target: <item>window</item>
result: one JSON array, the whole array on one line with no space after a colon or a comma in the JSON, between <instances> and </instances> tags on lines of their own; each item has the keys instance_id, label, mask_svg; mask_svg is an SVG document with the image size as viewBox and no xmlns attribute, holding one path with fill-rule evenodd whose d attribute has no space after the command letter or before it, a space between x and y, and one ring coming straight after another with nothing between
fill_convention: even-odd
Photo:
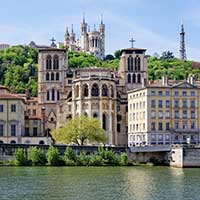
<instances>
[{"instance_id":1,"label":"window","mask_svg":"<svg viewBox=\"0 0 200 200\"><path fill-rule=\"evenodd\" d=\"M106 119L107 121L106 116L104 113L102 119L103 117L103 129L106 130L107 128L107 126Z\"/></svg>"},{"instance_id":2,"label":"window","mask_svg":"<svg viewBox=\"0 0 200 200\"><path fill-rule=\"evenodd\" d=\"M162 119L163 117L163 112L161 111L158 112L159 119Z\"/></svg>"},{"instance_id":3,"label":"window","mask_svg":"<svg viewBox=\"0 0 200 200\"><path fill-rule=\"evenodd\" d=\"M11 104L11 112L16 112L16 105L15 104Z\"/></svg>"},{"instance_id":4,"label":"window","mask_svg":"<svg viewBox=\"0 0 200 200\"><path fill-rule=\"evenodd\" d=\"M179 107L179 101L178 100L174 100L174 107L177 108Z\"/></svg>"},{"instance_id":5,"label":"window","mask_svg":"<svg viewBox=\"0 0 200 200\"><path fill-rule=\"evenodd\" d=\"M163 92L162 91L158 91L158 95L161 96L163 95Z\"/></svg>"},{"instance_id":6,"label":"window","mask_svg":"<svg viewBox=\"0 0 200 200\"><path fill-rule=\"evenodd\" d=\"M166 111L165 115L166 119L169 119L170 117L170 111Z\"/></svg>"},{"instance_id":7,"label":"window","mask_svg":"<svg viewBox=\"0 0 200 200\"><path fill-rule=\"evenodd\" d=\"M56 54L53 58L53 69L58 69L59 67L59 59L57 55Z\"/></svg>"},{"instance_id":8,"label":"window","mask_svg":"<svg viewBox=\"0 0 200 200\"><path fill-rule=\"evenodd\" d=\"M187 100L183 100L182 103L183 108L187 108Z\"/></svg>"},{"instance_id":9,"label":"window","mask_svg":"<svg viewBox=\"0 0 200 200\"><path fill-rule=\"evenodd\" d=\"M158 128L159 130L163 130L162 123L160 121L158 124Z\"/></svg>"},{"instance_id":10,"label":"window","mask_svg":"<svg viewBox=\"0 0 200 200\"><path fill-rule=\"evenodd\" d=\"M121 130L121 125L119 124L117 124L117 132L120 132Z\"/></svg>"},{"instance_id":11,"label":"window","mask_svg":"<svg viewBox=\"0 0 200 200\"><path fill-rule=\"evenodd\" d=\"M170 130L170 123L168 121L166 124L166 130Z\"/></svg>"},{"instance_id":12,"label":"window","mask_svg":"<svg viewBox=\"0 0 200 200\"><path fill-rule=\"evenodd\" d=\"M3 136L4 134L4 125L2 124L0 124L0 136Z\"/></svg>"},{"instance_id":13,"label":"window","mask_svg":"<svg viewBox=\"0 0 200 200\"><path fill-rule=\"evenodd\" d=\"M170 96L170 91L166 91L166 96Z\"/></svg>"},{"instance_id":14,"label":"window","mask_svg":"<svg viewBox=\"0 0 200 200\"><path fill-rule=\"evenodd\" d=\"M54 73L52 71L51 76L51 80L54 80Z\"/></svg>"},{"instance_id":15,"label":"window","mask_svg":"<svg viewBox=\"0 0 200 200\"><path fill-rule=\"evenodd\" d=\"M46 61L46 69L51 69L51 57L52 56L48 55Z\"/></svg>"},{"instance_id":16,"label":"window","mask_svg":"<svg viewBox=\"0 0 200 200\"><path fill-rule=\"evenodd\" d=\"M33 120L33 125L37 125L38 124L38 120Z\"/></svg>"},{"instance_id":17,"label":"window","mask_svg":"<svg viewBox=\"0 0 200 200\"><path fill-rule=\"evenodd\" d=\"M15 124L11 124L11 136L16 136L16 125Z\"/></svg>"},{"instance_id":18,"label":"window","mask_svg":"<svg viewBox=\"0 0 200 200\"><path fill-rule=\"evenodd\" d=\"M166 100L166 108L170 108L170 100Z\"/></svg>"},{"instance_id":19,"label":"window","mask_svg":"<svg viewBox=\"0 0 200 200\"><path fill-rule=\"evenodd\" d=\"M186 130L187 128L187 122L183 122L183 130Z\"/></svg>"},{"instance_id":20,"label":"window","mask_svg":"<svg viewBox=\"0 0 200 200\"><path fill-rule=\"evenodd\" d=\"M57 101L61 100L60 99L60 93L61 92L57 91Z\"/></svg>"},{"instance_id":21,"label":"window","mask_svg":"<svg viewBox=\"0 0 200 200\"><path fill-rule=\"evenodd\" d=\"M151 130L155 130L155 122L152 122L151 125Z\"/></svg>"},{"instance_id":22,"label":"window","mask_svg":"<svg viewBox=\"0 0 200 200\"><path fill-rule=\"evenodd\" d=\"M194 130L195 128L195 122L191 122L191 129Z\"/></svg>"},{"instance_id":23,"label":"window","mask_svg":"<svg viewBox=\"0 0 200 200\"><path fill-rule=\"evenodd\" d=\"M154 108L156 107L156 101L155 100L151 100L151 107Z\"/></svg>"},{"instance_id":24,"label":"window","mask_svg":"<svg viewBox=\"0 0 200 200\"><path fill-rule=\"evenodd\" d=\"M175 91L174 94L174 96L179 96L179 92L177 91Z\"/></svg>"},{"instance_id":25,"label":"window","mask_svg":"<svg viewBox=\"0 0 200 200\"><path fill-rule=\"evenodd\" d=\"M37 127L33 127L33 136L37 136Z\"/></svg>"},{"instance_id":26,"label":"window","mask_svg":"<svg viewBox=\"0 0 200 200\"><path fill-rule=\"evenodd\" d=\"M155 111L151 111L151 118L155 118L156 116L156 112Z\"/></svg>"},{"instance_id":27,"label":"window","mask_svg":"<svg viewBox=\"0 0 200 200\"><path fill-rule=\"evenodd\" d=\"M133 71L133 60L132 56L129 56L127 62L128 60L128 71Z\"/></svg>"},{"instance_id":28,"label":"window","mask_svg":"<svg viewBox=\"0 0 200 200\"><path fill-rule=\"evenodd\" d=\"M187 117L187 111L185 109L183 112L183 119L186 119Z\"/></svg>"},{"instance_id":29,"label":"window","mask_svg":"<svg viewBox=\"0 0 200 200\"><path fill-rule=\"evenodd\" d=\"M97 84L95 82L92 87L92 93L91 91L92 96L99 96L99 89Z\"/></svg>"},{"instance_id":30,"label":"window","mask_svg":"<svg viewBox=\"0 0 200 200\"><path fill-rule=\"evenodd\" d=\"M190 101L190 106L191 108L195 108L195 101L193 100Z\"/></svg>"},{"instance_id":31,"label":"window","mask_svg":"<svg viewBox=\"0 0 200 200\"><path fill-rule=\"evenodd\" d=\"M135 58L135 70L138 71L136 70L140 71L140 57L137 55Z\"/></svg>"},{"instance_id":32,"label":"window","mask_svg":"<svg viewBox=\"0 0 200 200\"><path fill-rule=\"evenodd\" d=\"M51 100L50 99L50 95L48 90L47 92L47 101Z\"/></svg>"},{"instance_id":33,"label":"window","mask_svg":"<svg viewBox=\"0 0 200 200\"><path fill-rule=\"evenodd\" d=\"M160 108L164 107L162 105L162 100L158 100L158 107Z\"/></svg>"},{"instance_id":34,"label":"window","mask_svg":"<svg viewBox=\"0 0 200 200\"><path fill-rule=\"evenodd\" d=\"M25 136L30 136L29 133L29 128L26 127L25 130Z\"/></svg>"},{"instance_id":35,"label":"window","mask_svg":"<svg viewBox=\"0 0 200 200\"><path fill-rule=\"evenodd\" d=\"M195 111L191 111L191 118L194 119L195 119Z\"/></svg>"},{"instance_id":36,"label":"window","mask_svg":"<svg viewBox=\"0 0 200 200\"><path fill-rule=\"evenodd\" d=\"M56 90L52 89L52 101L56 100L55 99L55 91Z\"/></svg>"},{"instance_id":37,"label":"window","mask_svg":"<svg viewBox=\"0 0 200 200\"><path fill-rule=\"evenodd\" d=\"M46 81L49 81L49 73L46 73Z\"/></svg>"},{"instance_id":38,"label":"window","mask_svg":"<svg viewBox=\"0 0 200 200\"><path fill-rule=\"evenodd\" d=\"M182 94L182 96L187 96L187 91L183 91Z\"/></svg>"},{"instance_id":39,"label":"window","mask_svg":"<svg viewBox=\"0 0 200 200\"><path fill-rule=\"evenodd\" d=\"M175 129L179 129L179 123L177 122L175 122L174 127L175 125Z\"/></svg>"},{"instance_id":40,"label":"window","mask_svg":"<svg viewBox=\"0 0 200 200\"><path fill-rule=\"evenodd\" d=\"M156 92L155 91L151 91L151 95L154 96L156 95Z\"/></svg>"},{"instance_id":41,"label":"window","mask_svg":"<svg viewBox=\"0 0 200 200\"><path fill-rule=\"evenodd\" d=\"M57 72L56 75L56 79L58 82L59 78L59 72Z\"/></svg>"},{"instance_id":42,"label":"window","mask_svg":"<svg viewBox=\"0 0 200 200\"><path fill-rule=\"evenodd\" d=\"M36 109L33 109L33 116L36 116Z\"/></svg>"},{"instance_id":43,"label":"window","mask_svg":"<svg viewBox=\"0 0 200 200\"><path fill-rule=\"evenodd\" d=\"M179 111L175 111L174 114L174 118L177 119L179 118Z\"/></svg>"},{"instance_id":44,"label":"window","mask_svg":"<svg viewBox=\"0 0 200 200\"><path fill-rule=\"evenodd\" d=\"M137 76L137 83L141 83L141 75L139 73Z\"/></svg>"},{"instance_id":45,"label":"window","mask_svg":"<svg viewBox=\"0 0 200 200\"><path fill-rule=\"evenodd\" d=\"M195 96L195 91L191 91L191 96Z\"/></svg>"},{"instance_id":46,"label":"window","mask_svg":"<svg viewBox=\"0 0 200 200\"><path fill-rule=\"evenodd\" d=\"M131 81L134 83L136 83L136 75L134 73L132 76L133 80Z\"/></svg>"},{"instance_id":47,"label":"window","mask_svg":"<svg viewBox=\"0 0 200 200\"><path fill-rule=\"evenodd\" d=\"M106 84L105 83L102 87L102 96L108 96L108 89Z\"/></svg>"},{"instance_id":48,"label":"window","mask_svg":"<svg viewBox=\"0 0 200 200\"><path fill-rule=\"evenodd\" d=\"M4 109L2 108L4 108L2 104L0 106L0 112L4 112Z\"/></svg>"},{"instance_id":49,"label":"window","mask_svg":"<svg viewBox=\"0 0 200 200\"><path fill-rule=\"evenodd\" d=\"M128 83L131 83L131 74L129 74L127 75Z\"/></svg>"}]
</instances>

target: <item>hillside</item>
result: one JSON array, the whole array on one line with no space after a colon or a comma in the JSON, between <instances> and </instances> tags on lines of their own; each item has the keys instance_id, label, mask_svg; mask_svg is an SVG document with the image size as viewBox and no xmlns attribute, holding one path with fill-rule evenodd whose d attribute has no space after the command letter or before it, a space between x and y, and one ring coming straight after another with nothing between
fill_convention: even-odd
<instances>
[{"instance_id":1,"label":"hillside","mask_svg":"<svg viewBox=\"0 0 200 200\"><path fill-rule=\"evenodd\" d=\"M20 46L14 46L5 50L0 51L0 84L4 85L10 88L11 92L16 93L25 93L28 89L31 96L37 96L37 72L38 66L37 62L38 52L36 49L31 48L27 46ZM176 79L178 80L185 79L190 73L197 74L200 79L200 68L192 68L192 61L183 61L176 58L165 59L161 58L159 59L155 57L148 57L148 76L149 80L160 79L164 75L168 75L170 79ZM119 59L109 54L106 61L102 61L91 55L86 54L81 52L69 52L69 68L79 68L93 66L111 68L115 71L119 65Z\"/></svg>"}]
</instances>

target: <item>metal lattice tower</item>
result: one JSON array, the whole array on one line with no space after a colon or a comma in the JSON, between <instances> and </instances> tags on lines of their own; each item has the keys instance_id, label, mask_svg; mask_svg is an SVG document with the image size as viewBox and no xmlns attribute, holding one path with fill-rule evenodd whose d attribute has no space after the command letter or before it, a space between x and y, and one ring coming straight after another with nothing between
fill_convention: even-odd
<instances>
[{"instance_id":1,"label":"metal lattice tower","mask_svg":"<svg viewBox=\"0 0 200 200\"><path fill-rule=\"evenodd\" d=\"M185 60L186 60L186 56L185 41L185 34L183 22L181 22L181 26L180 39L180 59Z\"/></svg>"}]
</instances>

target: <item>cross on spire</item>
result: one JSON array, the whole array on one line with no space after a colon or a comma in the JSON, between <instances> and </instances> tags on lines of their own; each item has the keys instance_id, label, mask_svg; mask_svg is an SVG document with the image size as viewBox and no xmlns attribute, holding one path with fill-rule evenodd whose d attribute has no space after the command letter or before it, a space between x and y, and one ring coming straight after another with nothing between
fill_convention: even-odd
<instances>
[{"instance_id":1,"label":"cross on spire","mask_svg":"<svg viewBox=\"0 0 200 200\"><path fill-rule=\"evenodd\" d=\"M131 48L133 48L133 44L135 41L132 37L129 41L131 44Z\"/></svg>"},{"instance_id":2,"label":"cross on spire","mask_svg":"<svg viewBox=\"0 0 200 200\"><path fill-rule=\"evenodd\" d=\"M51 43L51 46L56 46L55 41L56 41L53 36L51 40L50 39Z\"/></svg>"}]
</instances>

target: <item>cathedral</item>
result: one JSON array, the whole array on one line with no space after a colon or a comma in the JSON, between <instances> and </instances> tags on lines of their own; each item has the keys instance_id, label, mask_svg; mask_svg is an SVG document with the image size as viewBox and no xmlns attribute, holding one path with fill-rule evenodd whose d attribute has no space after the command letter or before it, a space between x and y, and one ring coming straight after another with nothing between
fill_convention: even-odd
<instances>
[{"instance_id":1,"label":"cathedral","mask_svg":"<svg viewBox=\"0 0 200 200\"><path fill-rule=\"evenodd\" d=\"M38 88L38 105L40 113L40 116L45 115L45 132L49 133L51 129L57 128L70 119L77 115L85 115L91 117L95 117L99 119L108 139L107 144L112 145L127 145L128 117L128 105L127 92L132 89L142 87L146 80L147 63L146 62L145 49L133 48L122 49L121 52L120 65L118 71L114 71L110 69L92 66L88 68L76 69L72 69L68 68L68 50L58 48L53 45L51 48L43 48L39 49ZM86 26L83 24L83 31L87 36ZM45 114L41 114L44 110Z\"/></svg>"},{"instance_id":2,"label":"cathedral","mask_svg":"<svg viewBox=\"0 0 200 200\"><path fill-rule=\"evenodd\" d=\"M83 20L80 26L80 39L76 39L76 36L73 29L73 24L70 32L67 26L66 31L64 39L64 45L67 49L75 51L81 51L86 53L91 54L102 60L104 59L105 55L105 25L103 22L103 20L101 20L99 27L99 28L97 31L95 24L93 30L90 30L90 28L87 23L85 19L85 17L83 17Z\"/></svg>"}]
</instances>

